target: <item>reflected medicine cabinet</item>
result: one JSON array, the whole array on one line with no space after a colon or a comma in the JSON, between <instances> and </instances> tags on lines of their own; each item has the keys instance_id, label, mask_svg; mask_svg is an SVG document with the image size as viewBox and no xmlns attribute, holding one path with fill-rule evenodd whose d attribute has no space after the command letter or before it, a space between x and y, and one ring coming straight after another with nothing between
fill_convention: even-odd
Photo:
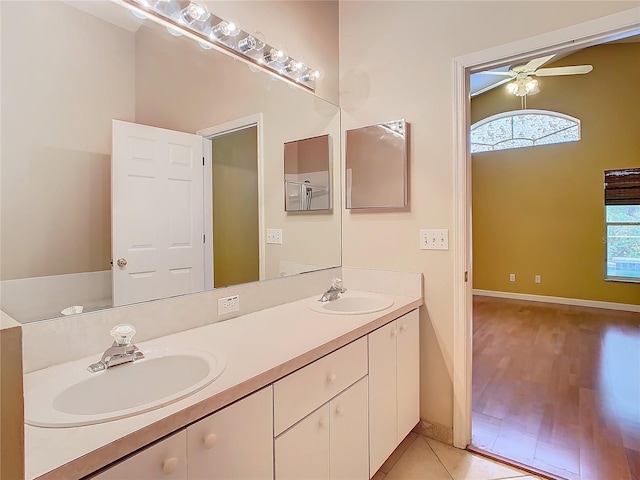
<instances>
[{"instance_id":1,"label":"reflected medicine cabinet","mask_svg":"<svg viewBox=\"0 0 640 480\"><path fill-rule=\"evenodd\" d=\"M407 153L407 122L403 119L364 127L346 131L345 147L346 167L346 209L384 208L401 208L406 206L408 198L407 189L407 170L408 166Z\"/></svg>"},{"instance_id":2,"label":"reflected medicine cabinet","mask_svg":"<svg viewBox=\"0 0 640 480\"><path fill-rule=\"evenodd\" d=\"M329 134L321 136L288 142L284 144L285 202L285 212L330 211L332 207L331 202L331 171L330 167L331 159L331 148Z\"/></svg>"}]
</instances>

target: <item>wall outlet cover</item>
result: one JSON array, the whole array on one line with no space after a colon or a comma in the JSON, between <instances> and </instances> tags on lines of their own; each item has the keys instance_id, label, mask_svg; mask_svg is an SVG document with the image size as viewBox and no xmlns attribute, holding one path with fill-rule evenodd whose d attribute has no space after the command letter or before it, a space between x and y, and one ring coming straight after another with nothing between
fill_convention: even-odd
<instances>
[{"instance_id":1,"label":"wall outlet cover","mask_svg":"<svg viewBox=\"0 0 640 480\"><path fill-rule=\"evenodd\" d=\"M238 311L239 309L239 295L235 295L231 296L225 297L218 299L218 315L222 315Z\"/></svg>"}]
</instances>

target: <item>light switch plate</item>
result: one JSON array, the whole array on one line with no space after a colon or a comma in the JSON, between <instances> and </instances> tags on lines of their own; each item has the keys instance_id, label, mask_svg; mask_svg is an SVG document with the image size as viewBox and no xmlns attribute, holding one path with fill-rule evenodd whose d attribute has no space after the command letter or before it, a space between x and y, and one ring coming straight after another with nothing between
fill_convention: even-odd
<instances>
[{"instance_id":1,"label":"light switch plate","mask_svg":"<svg viewBox=\"0 0 640 480\"><path fill-rule=\"evenodd\" d=\"M267 233L266 242L268 244L282 244L282 229L267 229Z\"/></svg>"},{"instance_id":2,"label":"light switch plate","mask_svg":"<svg viewBox=\"0 0 640 480\"><path fill-rule=\"evenodd\" d=\"M448 229L422 229L419 231L420 243L420 249L425 249L448 250Z\"/></svg>"}]
</instances>

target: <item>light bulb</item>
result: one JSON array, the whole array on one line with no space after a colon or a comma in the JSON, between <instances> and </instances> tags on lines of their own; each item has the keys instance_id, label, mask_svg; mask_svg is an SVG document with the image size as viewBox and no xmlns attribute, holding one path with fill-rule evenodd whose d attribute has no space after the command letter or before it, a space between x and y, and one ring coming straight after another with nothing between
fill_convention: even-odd
<instances>
[{"instance_id":1,"label":"light bulb","mask_svg":"<svg viewBox=\"0 0 640 480\"><path fill-rule=\"evenodd\" d=\"M317 70L312 70L310 69L302 75L300 76L298 80L302 82L310 82L318 80L321 78L322 74L321 72Z\"/></svg>"},{"instance_id":2,"label":"light bulb","mask_svg":"<svg viewBox=\"0 0 640 480\"><path fill-rule=\"evenodd\" d=\"M304 70L305 66L303 62L297 60L291 59L286 64L284 68L287 73L293 73Z\"/></svg>"},{"instance_id":3,"label":"light bulb","mask_svg":"<svg viewBox=\"0 0 640 480\"><path fill-rule=\"evenodd\" d=\"M220 39L224 37L233 37L238 35L241 31L238 22L223 20L215 26L212 30L210 36L215 39Z\"/></svg>"},{"instance_id":4,"label":"light bulb","mask_svg":"<svg viewBox=\"0 0 640 480\"><path fill-rule=\"evenodd\" d=\"M506 87L509 93L513 94L515 95L518 89L517 83L514 81L515 82L510 82Z\"/></svg>"},{"instance_id":5,"label":"light bulb","mask_svg":"<svg viewBox=\"0 0 640 480\"><path fill-rule=\"evenodd\" d=\"M188 6L181 11L181 15L182 19L186 24L190 25L196 22L202 22L206 21L210 14L205 7L194 2L190 2Z\"/></svg>"},{"instance_id":6,"label":"light bulb","mask_svg":"<svg viewBox=\"0 0 640 480\"><path fill-rule=\"evenodd\" d=\"M264 41L260 38L261 34L257 33L253 35L249 35L243 39L238 42L237 47L240 52L245 53L251 51L258 51L262 50L265 46Z\"/></svg>"},{"instance_id":7,"label":"light bulb","mask_svg":"<svg viewBox=\"0 0 640 480\"><path fill-rule=\"evenodd\" d=\"M213 46L208 43L204 41L198 41L198 43L202 49L208 50L213 48Z\"/></svg>"},{"instance_id":8,"label":"light bulb","mask_svg":"<svg viewBox=\"0 0 640 480\"><path fill-rule=\"evenodd\" d=\"M178 14L180 10L179 3L173 0L144 0L142 3L155 10L167 16L172 17Z\"/></svg>"},{"instance_id":9,"label":"light bulb","mask_svg":"<svg viewBox=\"0 0 640 480\"><path fill-rule=\"evenodd\" d=\"M277 49L272 47L269 51L264 54L264 60L266 63L270 63L274 62L281 63L286 61L288 57L286 53L283 49Z\"/></svg>"},{"instance_id":10,"label":"light bulb","mask_svg":"<svg viewBox=\"0 0 640 480\"><path fill-rule=\"evenodd\" d=\"M177 28L172 26L168 26L167 29L168 32L172 35L176 37L178 37L182 36L182 32L181 30Z\"/></svg>"}]
</instances>

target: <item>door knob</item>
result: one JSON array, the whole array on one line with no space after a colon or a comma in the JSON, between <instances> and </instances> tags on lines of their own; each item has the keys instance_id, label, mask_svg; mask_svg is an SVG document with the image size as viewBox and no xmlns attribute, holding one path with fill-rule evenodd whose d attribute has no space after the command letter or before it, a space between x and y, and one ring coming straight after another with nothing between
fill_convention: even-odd
<instances>
[{"instance_id":1,"label":"door knob","mask_svg":"<svg viewBox=\"0 0 640 480\"><path fill-rule=\"evenodd\" d=\"M124 268L127 264L127 260L125 258L121 258L117 260L117 265L122 268L123 266Z\"/></svg>"}]
</instances>

